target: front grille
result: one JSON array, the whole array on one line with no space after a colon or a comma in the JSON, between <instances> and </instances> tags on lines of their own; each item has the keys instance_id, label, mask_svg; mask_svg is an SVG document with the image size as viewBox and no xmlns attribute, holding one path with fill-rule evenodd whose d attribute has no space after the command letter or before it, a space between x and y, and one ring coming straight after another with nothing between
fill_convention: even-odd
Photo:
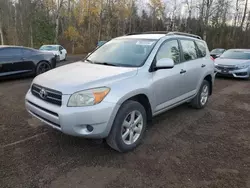
<instances>
[{"instance_id":1,"label":"front grille","mask_svg":"<svg viewBox=\"0 0 250 188\"><path fill-rule=\"evenodd\" d=\"M61 106L62 102L62 93L58 91L50 89L34 84L33 84L31 88L31 91L33 95L41 99L42 100L43 100L56 105Z\"/></svg>"},{"instance_id":2,"label":"front grille","mask_svg":"<svg viewBox=\"0 0 250 188\"><path fill-rule=\"evenodd\" d=\"M233 66L223 66L219 65L215 67L217 68L217 69L226 71L230 71L237 70L237 67Z\"/></svg>"}]
</instances>

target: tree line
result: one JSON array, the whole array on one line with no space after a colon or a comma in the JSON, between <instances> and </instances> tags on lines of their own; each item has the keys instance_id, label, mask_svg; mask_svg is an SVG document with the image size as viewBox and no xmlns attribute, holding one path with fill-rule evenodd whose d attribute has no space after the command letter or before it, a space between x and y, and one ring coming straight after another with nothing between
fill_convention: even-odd
<instances>
[{"instance_id":1,"label":"tree line","mask_svg":"<svg viewBox=\"0 0 250 188\"><path fill-rule=\"evenodd\" d=\"M152 31L177 31L193 33L202 36L207 42L210 49L218 47L225 48L250 48L250 10L248 0L173 0L169 1L159 0L0 0L0 40L1 44L17 45L28 46L37 48L43 44L59 43L63 45L72 53L84 53L93 49L96 45L97 41L106 40L129 33L135 32Z\"/></svg>"}]
</instances>

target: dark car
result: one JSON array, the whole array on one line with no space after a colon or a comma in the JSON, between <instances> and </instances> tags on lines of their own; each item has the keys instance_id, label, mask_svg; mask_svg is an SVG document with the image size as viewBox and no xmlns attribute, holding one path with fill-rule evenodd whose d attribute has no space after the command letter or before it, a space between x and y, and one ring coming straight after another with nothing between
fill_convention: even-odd
<instances>
[{"instance_id":1,"label":"dark car","mask_svg":"<svg viewBox=\"0 0 250 188\"><path fill-rule=\"evenodd\" d=\"M222 55L226 50L222 48L215 48L217 49L213 49L210 53L211 56L215 59L219 57L221 56L219 55Z\"/></svg>"},{"instance_id":2,"label":"dark car","mask_svg":"<svg viewBox=\"0 0 250 188\"><path fill-rule=\"evenodd\" d=\"M5 77L16 76L25 74L26 75L38 75L43 73L51 69L56 67L56 58L54 54L49 52L43 52L35 49L17 46L0 46L0 78Z\"/></svg>"}]
</instances>

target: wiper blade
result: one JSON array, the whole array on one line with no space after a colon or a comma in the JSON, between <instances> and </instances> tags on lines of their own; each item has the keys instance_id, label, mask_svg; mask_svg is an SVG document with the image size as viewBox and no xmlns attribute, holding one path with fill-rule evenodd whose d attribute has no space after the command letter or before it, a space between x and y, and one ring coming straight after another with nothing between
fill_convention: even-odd
<instances>
[{"instance_id":1,"label":"wiper blade","mask_svg":"<svg viewBox=\"0 0 250 188\"><path fill-rule=\"evenodd\" d=\"M84 60L90 63L94 64L94 62L88 59Z\"/></svg>"},{"instance_id":2,"label":"wiper blade","mask_svg":"<svg viewBox=\"0 0 250 188\"><path fill-rule=\"evenodd\" d=\"M104 62L96 62L93 64L97 64L111 66L117 66L119 65L115 64Z\"/></svg>"}]
</instances>

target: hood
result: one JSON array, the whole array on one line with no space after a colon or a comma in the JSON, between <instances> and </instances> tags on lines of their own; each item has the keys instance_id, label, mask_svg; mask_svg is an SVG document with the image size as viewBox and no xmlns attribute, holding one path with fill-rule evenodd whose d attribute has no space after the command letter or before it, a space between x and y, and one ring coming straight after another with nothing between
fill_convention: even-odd
<instances>
[{"instance_id":1,"label":"hood","mask_svg":"<svg viewBox=\"0 0 250 188\"><path fill-rule=\"evenodd\" d=\"M215 63L219 65L230 65L228 66L232 65L231 66L243 64L249 62L249 60L237 59L231 59L217 58L216 60L215 58Z\"/></svg>"},{"instance_id":2,"label":"hood","mask_svg":"<svg viewBox=\"0 0 250 188\"><path fill-rule=\"evenodd\" d=\"M36 77L33 82L39 85L52 89L62 92L64 94L71 94L77 91L98 87L107 86L114 82L125 79L129 77L135 76L137 72L137 68L125 67L117 67L101 65L87 63L81 62L78 62L66 65L65 65L42 74Z\"/></svg>"}]
</instances>

